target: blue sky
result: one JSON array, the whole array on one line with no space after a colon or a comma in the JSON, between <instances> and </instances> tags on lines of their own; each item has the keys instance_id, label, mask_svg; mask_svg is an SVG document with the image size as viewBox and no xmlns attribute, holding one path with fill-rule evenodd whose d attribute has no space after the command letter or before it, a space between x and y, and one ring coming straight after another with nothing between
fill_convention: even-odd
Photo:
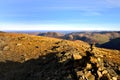
<instances>
[{"instance_id":1,"label":"blue sky","mask_svg":"<svg viewBox=\"0 0 120 80\"><path fill-rule=\"evenodd\" d=\"M0 0L0 30L120 30L120 0Z\"/></svg>"}]
</instances>

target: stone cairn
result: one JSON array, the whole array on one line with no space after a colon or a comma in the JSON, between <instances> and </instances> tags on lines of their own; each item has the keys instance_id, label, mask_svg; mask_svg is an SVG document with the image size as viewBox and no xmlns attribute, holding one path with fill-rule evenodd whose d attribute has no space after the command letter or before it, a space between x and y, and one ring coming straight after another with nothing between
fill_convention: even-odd
<instances>
[{"instance_id":1,"label":"stone cairn","mask_svg":"<svg viewBox=\"0 0 120 80\"><path fill-rule=\"evenodd\" d=\"M61 62L68 61L66 62L65 63L66 70L69 70L71 75L71 80L120 80L118 79L118 75L115 71L108 63L108 62L103 59L104 56L99 55L92 52L93 49L92 47L92 50L88 51L87 50L85 55L82 55L80 52L76 51L72 51L72 49L70 53L70 50L67 54L67 52L61 55L61 54L57 54L57 56L59 55L60 59L59 61Z\"/></svg>"}]
</instances>

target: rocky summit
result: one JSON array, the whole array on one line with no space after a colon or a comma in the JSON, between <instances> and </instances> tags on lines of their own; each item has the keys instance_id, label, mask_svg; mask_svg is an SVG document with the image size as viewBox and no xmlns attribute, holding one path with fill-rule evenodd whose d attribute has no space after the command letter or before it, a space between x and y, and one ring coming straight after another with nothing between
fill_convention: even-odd
<instances>
[{"instance_id":1,"label":"rocky summit","mask_svg":"<svg viewBox=\"0 0 120 80\"><path fill-rule=\"evenodd\" d=\"M6 33L0 33L0 80L120 80L120 52L119 50L115 50L100 48L95 47L94 45L90 45L87 43L79 40L75 41L71 41L46 37L36 36L26 34Z\"/></svg>"}]
</instances>

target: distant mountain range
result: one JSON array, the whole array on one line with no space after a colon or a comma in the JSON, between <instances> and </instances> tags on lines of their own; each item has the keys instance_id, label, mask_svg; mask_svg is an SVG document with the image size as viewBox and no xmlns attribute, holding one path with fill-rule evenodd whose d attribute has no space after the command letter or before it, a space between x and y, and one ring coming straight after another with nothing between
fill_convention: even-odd
<instances>
[{"instance_id":1,"label":"distant mountain range","mask_svg":"<svg viewBox=\"0 0 120 80\"><path fill-rule=\"evenodd\" d=\"M72 41L77 40L81 40L86 42L90 44L95 43L96 46L101 47L113 49L120 49L116 44L118 44L117 41L118 42L120 41L120 39L116 41L116 37L117 39L118 37L119 39L120 37L120 32L118 31L103 31L101 32L74 32L66 34L64 34L57 32L50 32L42 33L34 34L40 36L44 36L58 38L69 40L74 40ZM109 47L108 45L109 42ZM113 47L110 47L111 46Z\"/></svg>"},{"instance_id":2,"label":"distant mountain range","mask_svg":"<svg viewBox=\"0 0 120 80\"><path fill-rule=\"evenodd\" d=\"M120 48L118 48L118 46L114 44L118 44L119 43L116 43L120 40L116 40L118 41L116 42L117 41L113 39L120 38L120 31L95 31L97 32L93 31L88 31L74 32L68 33L64 31L64 33L60 32L36 32L32 31L34 32L30 31L32 32L26 32L28 31L24 32L26 31L22 32L17 32L20 33L25 33L33 35L42 36L51 37L63 39L75 41L76 40L81 40L86 42L90 44L94 43L97 47L109 48L112 49L120 49ZM109 42L109 46L108 44ZM111 46L113 47L110 47Z\"/></svg>"}]
</instances>

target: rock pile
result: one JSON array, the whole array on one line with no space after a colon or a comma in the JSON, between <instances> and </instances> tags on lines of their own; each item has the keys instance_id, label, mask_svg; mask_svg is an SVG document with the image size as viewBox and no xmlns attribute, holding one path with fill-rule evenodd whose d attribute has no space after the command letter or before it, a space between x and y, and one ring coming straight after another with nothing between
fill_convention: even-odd
<instances>
[{"instance_id":1,"label":"rock pile","mask_svg":"<svg viewBox=\"0 0 120 80\"><path fill-rule=\"evenodd\" d=\"M60 59L60 62L66 61L68 61L64 64L67 70L69 69L71 73L71 76L72 80L118 80L119 76L114 68L114 67L111 66L108 62L103 59L104 58L98 55L95 55L94 53L87 51L86 52L86 56L82 56L80 53L76 52L72 53L73 54L69 53L65 53ZM119 71L118 69L117 71Z\"/></svg>"}]
</instances>

